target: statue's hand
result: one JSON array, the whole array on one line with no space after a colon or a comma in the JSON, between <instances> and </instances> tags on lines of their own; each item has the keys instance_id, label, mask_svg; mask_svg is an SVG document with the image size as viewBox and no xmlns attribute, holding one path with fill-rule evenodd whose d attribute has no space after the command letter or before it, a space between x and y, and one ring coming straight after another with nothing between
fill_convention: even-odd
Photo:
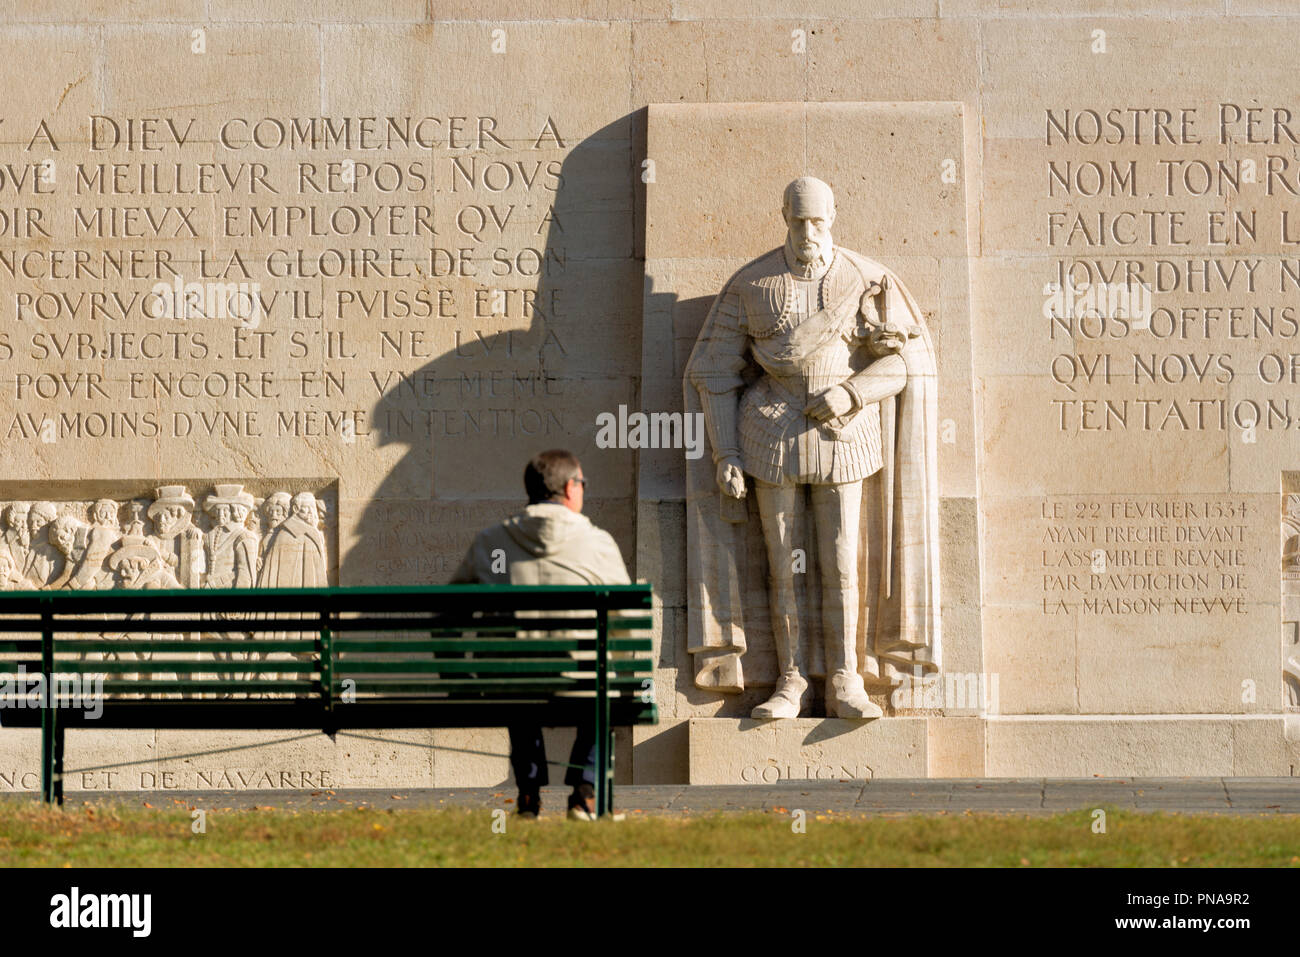
<instances>
[{"instance_id":1,"label":"statue's hand","mask_svg":"<svg viewBox=\"0 0 1300 957\"><path fill-rule=\"evenodd\" d=\"M819 421L825 421L842 416L853 409L853 398L847 389L840 385L836 385L824 391L804 409L804 413Z\"/></svg>"},{"instance_id":2,"label":"statue's hand","mask_svg":"<svg viewBox=\"0 0 1300 957\"><path fill-rule=\"evenodd\" d=\"M719 462L717 469L717 479L719 486L723 493L733 498L740 499L745 497L746 491L744 477L739 460L732 455Z\"/></svg>"}]
</instances>

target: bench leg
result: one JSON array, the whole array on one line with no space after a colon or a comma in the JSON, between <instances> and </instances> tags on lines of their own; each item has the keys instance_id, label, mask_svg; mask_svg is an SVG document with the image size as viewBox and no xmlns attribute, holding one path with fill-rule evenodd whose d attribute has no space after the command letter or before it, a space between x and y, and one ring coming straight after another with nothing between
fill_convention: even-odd
<instances>
[{"instance_id":1,"label":"bench leg","mask_svg":"<svg viewBox=\"0 0 1300 957\"><path fill-rule=\"evenodd\" d=\"M56 721L56 726L54 732L54 778L53 782L55 803L61 808L64 804L64 785L65 777L64 773L65 729L61 721Z\"/></svg>"},{"instance_id":2,"label":"bench leg","mask_svg":"<svg viewBox=\"0 0 1300 957\"><path fill-rule=\"evenodd\" d=\"M607 700L600 699L597 704L596 741L596 807L598 817L611 813L613 809L613 784L612 780L613 754L613 736L609 721L609 709Z\"/></svg>"},{"instance_id":3,"label":"bench leg","mask_svg":"<svg viewBox=\"0 0 1300 957\"><path fill-rule=\"evenodd\" d=\"M41 783L42 797L43 803L63 805L64 730L58 718L57 708L48 705L42 712L42 740Z\"/></svg>"}]
</instances>

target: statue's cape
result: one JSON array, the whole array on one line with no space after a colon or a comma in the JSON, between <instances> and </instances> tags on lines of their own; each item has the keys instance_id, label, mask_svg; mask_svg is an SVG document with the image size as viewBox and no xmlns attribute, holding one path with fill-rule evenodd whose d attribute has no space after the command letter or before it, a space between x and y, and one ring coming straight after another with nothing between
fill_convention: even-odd
<instances>
[{"instance_id":1,"label":"statue's cape","mask_svg":"<svg viewBox=\"0 0 1300 957\"><path fill-rule=\"evenodd\" d=\"M907 370L907 384L899 395L881 403L885 467L864 481L860 537L859 668L868 684L880 690L919 668L926 672L940 668L939 542L937 460L937 368L933 341L919 306L894 274L880 264L841 248L836 251L870 283L888 279L888 320L919 330L900 352ZM750 478L745 503L749 520L739 523L726 520L711 455L687 461L688 651L694 656L695 684L702 689L736 693L745 689L743 662L747 630L771 631L766 585L766 554ZM725 290L714 302L685 369L683 406L688 414L702 412L702 403L691 379L704 342L708 343ZM824 672L819 615L806 613L803 632L811 674ZM816 608L816 570L800 577L812 597L805 605ZM763 373L755 364L746 376L747 383ZM892 522L886 522L886 502L891 504ZM887 441L892 419L893 443Z\"/></svg>"}]
</instances>

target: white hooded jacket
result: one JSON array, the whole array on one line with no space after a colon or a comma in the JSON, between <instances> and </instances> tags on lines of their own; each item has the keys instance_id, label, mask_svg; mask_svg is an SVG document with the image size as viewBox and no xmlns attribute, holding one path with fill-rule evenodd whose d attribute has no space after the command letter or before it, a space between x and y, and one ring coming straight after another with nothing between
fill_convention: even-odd
<instances>
[{"instance_id":1,"label":"white hooded jacket","mask_svg":"<svg viewBox=\"0 0 1300 957\"><path fill-rule=\"evenodd\" d=\"M594 525L587 517L560 504L539 503L527 506L523 511L479 532L451 582L460 583L538 585L629 584L629 577L619 548L610 534Z\"/></svg>"}]
</instances>

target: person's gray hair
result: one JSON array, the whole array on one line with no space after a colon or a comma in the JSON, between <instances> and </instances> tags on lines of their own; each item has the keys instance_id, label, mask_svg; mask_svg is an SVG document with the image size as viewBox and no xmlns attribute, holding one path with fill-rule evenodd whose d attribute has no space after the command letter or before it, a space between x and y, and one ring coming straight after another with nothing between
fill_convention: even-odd
<instances>
[{"instance_id":1,"label":"person's gray hair","mask_svg":"<svg viewBox=\"0 0 1300 957\"><path fill-rule=\"evenodd\" d=\"M578 459L566 450L555 449L542 452L532 458L525 469L524 482L530 505L563 497L568 482L576 477L582 468Z\"/></svg>"}]
</instances>

